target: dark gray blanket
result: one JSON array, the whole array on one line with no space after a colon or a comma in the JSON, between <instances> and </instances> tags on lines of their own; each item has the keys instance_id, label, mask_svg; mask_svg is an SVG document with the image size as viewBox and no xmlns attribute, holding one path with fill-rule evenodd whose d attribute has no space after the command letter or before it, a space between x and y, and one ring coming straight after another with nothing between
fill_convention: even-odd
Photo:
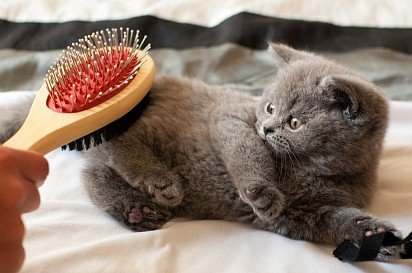
<instances>
[{"instance_id":1,"label":"dark gray blanket","mask_svg":"<svg viewBox=\"0 0 412 273\"><path fill-rule=\"evenodd\" d=\"M265 40L270 39L284 42L293 46L321 53L346 65L380 86L391 100L412 100L412 41L403 37L412 37L412 29L389 29L342 27L329 24L273 18L245 13L241 13L227 19L217 26L209 28L167 21L150 16L143 16L120 21L99 22L33 23L17 23L0 20L0 91L23 90L36 90L41 86L44 76L64 46L81 37L86 32L109 26L116 27L123 24L139 29L144 33L149 33L149 39L154 46L150 53L157 64L159 73L181 75L197 78L212 84L231 84L242 90L258 95L264 86L274 77L276 70L273 59L264 51Z\"/></svg>"}]
</instances>

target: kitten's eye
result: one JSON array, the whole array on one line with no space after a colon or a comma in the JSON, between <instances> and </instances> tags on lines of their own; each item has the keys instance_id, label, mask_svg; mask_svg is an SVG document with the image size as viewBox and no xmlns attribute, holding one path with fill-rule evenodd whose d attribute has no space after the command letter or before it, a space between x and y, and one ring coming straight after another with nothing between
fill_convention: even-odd
<instances>
[{"instance_id":1,"label":"kitten's eye","mask_svg":"<svg viewBox=\"0 0 412 273\"><path fill-rule=\"evenodd\" d=\"M273 114L274 106L270 103L267 104L265 109L268 114Z\"/></svg>"},{"instance_id":2,"label":"kitten's eye","mask_svg":"<svg viewBox=\"0 0 412 273\"><path fill-rule=\"evenodd\" d=\"M300 128L301 124L301 121L299 119L292 117L289 124L290 124L291 129L294 130L298 130L296 129Z\"/></svg>"}]
</instances>

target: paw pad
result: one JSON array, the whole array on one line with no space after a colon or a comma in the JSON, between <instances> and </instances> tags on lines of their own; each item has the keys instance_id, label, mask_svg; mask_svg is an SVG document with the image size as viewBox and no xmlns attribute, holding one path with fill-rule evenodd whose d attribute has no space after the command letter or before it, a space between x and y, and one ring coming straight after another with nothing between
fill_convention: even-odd
<instances>
[{"instance_id":1,"label":"paw pad","mask_svg":"<svg viewBox=\"0 0 412 273\"><path fill-rule=\"evenodd\" d=\"M257 188L252 188L250 189L246 189L245 191L245 195L248 199L253 200L255 200L256 199L258 194L260 190Z\"/></svg>"},{"instance_id":2,"label":"paw pad","mask_svg":"<svg viewBox=\"0 0 412 273\"><path fill-rule=\"evenodd\" d=\"M140 223L143 219L143 217L139 209L135 207L133 207L130 212L128 216L128 219L129 223Z\"/></svg>"}]
</instances>

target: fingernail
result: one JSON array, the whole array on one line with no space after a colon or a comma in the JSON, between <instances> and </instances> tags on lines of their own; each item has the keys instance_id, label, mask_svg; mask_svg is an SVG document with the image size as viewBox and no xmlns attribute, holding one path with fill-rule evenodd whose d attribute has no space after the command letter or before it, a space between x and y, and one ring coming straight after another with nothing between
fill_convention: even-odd
<instances>
[{"instance_id":1,"label":"fingernail","mask_svg":"<svg viewBox=\"0 0 412 273\"><path fill-rule=\"evenodd\" d=\"M36 187L39 187L43 185L44 184L44 180L40 180L42 181L36 181L35 183Z\"/></svg>"}]
</instances>

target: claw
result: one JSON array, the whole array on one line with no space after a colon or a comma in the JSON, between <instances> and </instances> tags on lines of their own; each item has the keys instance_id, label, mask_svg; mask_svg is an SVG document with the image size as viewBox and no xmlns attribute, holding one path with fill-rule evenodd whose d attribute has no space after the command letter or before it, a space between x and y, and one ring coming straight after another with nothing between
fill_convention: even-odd
<instances>
[{"instance_id":1,"label":"claw","mask_svg":"<svg viewBox=\"0 0 412 273\"><path fill-rule=\"evenodd\" d=\"M155 214L156 216L157 212L147 207L143 207L143 212L146 213Z\"/></svg>"}]
</instances>

